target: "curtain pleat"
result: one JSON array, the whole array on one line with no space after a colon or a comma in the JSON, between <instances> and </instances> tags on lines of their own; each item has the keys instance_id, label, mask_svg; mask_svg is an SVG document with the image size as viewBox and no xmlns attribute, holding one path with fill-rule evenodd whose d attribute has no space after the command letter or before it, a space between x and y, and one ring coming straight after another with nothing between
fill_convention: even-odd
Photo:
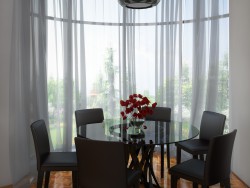
<instances>
[{"instance_id":1,"label":"curtain pleat","mask_svg":"<svg viewBox=\"0 0 250 188\"><path fill-rule=\"evenodd\" d=\"M209 1L209 3L205 1L194 0L193 8L194 12L194 16L195 20L193 26L193 59L192 92L192 100L191 123L199 128L200 123L200 119L204 110L217 111L216 103L218 102L217 98L218 94L219 72L219 51L220 53L219 44L219 25L220 19L212 19L208 22L204 21L206 10L209 10L211 11L207 13L212 17L215 17L219 15L219 1L213 0ZM211 4L211 10L210 10L210 2Z\"/></svg>"},{"instance_id":2,"label":"curtain pleat","mask_svg":"<svg viewBox=\"0 0 250 188\"><path fill-rule=\"evenodd\" d=\"M30 128L31 123L39 119L44 119L48 126L48 109L46 67L46 28L45 13L46 9L44 1L35 2L33 3L28 0L15 0L13 6L13 26L11 50L10 79L10 112L9 128L10 148L11 174L14 187L20 187L19 181L24 178L27 182L29 184L34 177L36 172L36 158L34 150L34 146ZM36 18L30 17L30 8L36 6L38 15Z\"/></svg>"},{"instance_id":3,"label":"curtain pleat","mask_svg":"<svg viewBox=\"0 0 250 188\"><path fill-rule=\"evenodd\" d=\"M207 24L201 19L205 18L205 1L195 0L193 2L193 13L194 17L193 32L193 59L192 82L192 101L191 120L191 124L192 124L198 127L200 126L200 118L203 111L205 105L204 103L206 84L206 64L207 66L206 59L206 28L205 24Z\"/></svg>"},{"instance_id":4,"label":"curtain pleat","mask_svg":"<svg viewBox=\"0 0 250 188\"><path fill-rule=\"evenodd\" d=\"M208 82L207 91L206 110L215 111L216 111L216 106L218 89L219 76L218 78L219 72L219 24L219 20L217 19L211 20L210 33L210 38L209 57L209 63ZM219 1L213 0L210 2L212 3L211 16L218 16L219 14Z\"/></svg>"}]
</instances>

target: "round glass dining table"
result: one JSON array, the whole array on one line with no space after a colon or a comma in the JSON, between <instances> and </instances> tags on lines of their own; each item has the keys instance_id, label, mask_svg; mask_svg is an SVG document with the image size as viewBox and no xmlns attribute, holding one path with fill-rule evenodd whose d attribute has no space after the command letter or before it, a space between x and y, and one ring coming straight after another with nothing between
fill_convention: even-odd
<instances>
[{"instance_id":1,"label":"round glass dining table","mask_svg":"<svg viewBox=\"0 0 250 188\"><path fill-rule=\"evenodd\" d=\"M199 130L194 126L187 123L172 121L168 122L154 121L145 121L140 128L131 126L131 124L127 121L122 120L118 119L107 119L103 121L104 122L83 125L79 127L78 136L94 140L105 141L109 141L111 142L116 141L122 142L128 145L129 151L131 157L131 161L128 168L135 169L140 169L142 172L142 176L141 180L145 187L160 187L155 176L153 169L153 155L154 149L156 145L169 144L183 141L191 139L195 137L199 134ZM152 177L155 180L153 185ZM138 157L140 152L142 156Z\"/></svg>"},{"instance_id":2,"label":"round glass dining table","mask_svg":"<svg viewBox=\"0 0 250 188\"><path fill-rule=\"evenodd\" d=\"M134 142L138 142L143 141L145 145L158 145L174 143L191 139L195 137L199 134L199 130L196 127L192 126L188 123L179 122L173 121L169 122L151 121L145 121L141 128L136 130L131 126L130 126L129 122L117 119L107 119L100 123L89 124L80 126L79 129L78 135L90 139L104 141L121 141L127 144Z\"/></svg>"}]
</instances>

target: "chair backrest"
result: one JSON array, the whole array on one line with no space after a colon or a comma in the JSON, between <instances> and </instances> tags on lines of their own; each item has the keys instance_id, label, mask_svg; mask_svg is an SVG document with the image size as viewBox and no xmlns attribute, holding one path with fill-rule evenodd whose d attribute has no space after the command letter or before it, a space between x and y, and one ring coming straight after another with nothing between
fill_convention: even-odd
<instances>
[{"instance_id":1,"label":"chair backrest","mask_svg":"<svg viewBox=\"0 0 250 188\"><path fill-rule=\"evenodd\" d=\"M33 137L35 147L37 162L37 169L39 170L42 164L46 158L50 151L49 139L47 130L46 125L44 121L45 120L40 120L33 122L31 125L31 129Z\"/></svg>"},{"instance_id":2,"label":"chair backrest","mask_svg":"<svg viewBox=\"0 0 250 188\"><path fill-rule=\"evenodd\" d=\"M205 178L207 185L210 185L215 184L230 177L231 167L231 160L233 147L236 134L237 130L233 130L232 132L227 134L215 137L210 141L209 148L206 161L205 168Z\"/></svg>"},{"instance_id":3,"label":"chair backrest","mask_svg":"<svg viewBox=\"0 0 250 188\"><path fill-rule=\"evenodd\" d=\"M78 168L78 179L79 187L83 187L100 188L98 187L107 188L116 187L123 188L127 187L126 163L125 162L125 147L124 143L120 142L116 142L98 141L92 140L76 137L75 140L77 158Z\"/></svg>"},{"instance_id":4,"label":"chair backrest","mask_svg":"<svg viewBox=\"0 0 250 188\"><path fill-rule=\"evenodd\" d=\"M165 107L157 107L153 108L150 108L153 110L153 114L151 115L147 115L145 119L147 120L158 121L163 121L167 122L171 121L171 108Z\"/></svg>"},{"instance_id":5,"label":"chair backrest","mask_svg":"<svg viewBox=\"0 0 250 188\"><path fill-rule=\"evenodd\" d=\"M76 123L78 127L82 125L94 123L99 123L103 121L104 120L103 109L101 108L91 108L93 109L88 109L76 110L75 113Z\"/></svg>"},{"instance_id":6,"label":"chair backrest","mask_svg":"<svg viewBox=\"0 0 250 188\"><path fill-rule=\"evenodd\" d=\"M202 117L200 128L200 137L198 138L205 140L209 140L214 137L217 136L222 135L224 130L225 123L226 117L225 115L214 112L208 111L204 111Z\"/></svg>"},{"instance_id":7,"label":"chair backrest","mask_svg":"<svg viewBox=\"0 0 250 188\"><path fill-rule=\"evenodd\" d=\"M77 131L77 136L79 132L79 127L83 125L94 123L100 123L104 120L103 109L101 108L94 108L90 109L86 109L78 110L75 111L75 115Z\"/></svg>"}]
</instances>

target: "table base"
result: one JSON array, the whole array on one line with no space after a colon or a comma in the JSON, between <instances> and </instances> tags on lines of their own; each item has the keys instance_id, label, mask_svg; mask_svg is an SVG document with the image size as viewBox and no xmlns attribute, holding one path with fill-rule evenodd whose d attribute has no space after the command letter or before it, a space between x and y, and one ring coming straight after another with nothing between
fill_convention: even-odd
<instances>
[{"instance_id":1,"label":"table base","mask_svg":"<svg viewBox=\"0 0 250 188\"><path fill-rule=\"evenodd\" d=\"M141 170L142 172L141 183L142 183L147 187L151 188L152 187L160 187L153 170L153 154L155 146L154 144L144 145L143 143L139 144L138 143L134 144L133 143L129 145L129 151L132 159L130 165L129 163L129 168L132 169ZM139 160L138 156L140 152L141 150L141 156L140 160ZM154 180L155 184L154 185L152 180Z\"/></svg>"}]
</instances>

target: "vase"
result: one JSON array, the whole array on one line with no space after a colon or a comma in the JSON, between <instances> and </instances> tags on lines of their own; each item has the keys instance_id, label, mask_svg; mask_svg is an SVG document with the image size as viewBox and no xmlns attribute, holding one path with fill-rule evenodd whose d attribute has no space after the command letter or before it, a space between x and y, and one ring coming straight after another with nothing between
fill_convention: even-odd
<instances>
[{"instance_id":1,"label":"vase","mask_svg":"<svg viewBox=\"0 0 250 188\"><path fill-rule=\"evenodd\" d=\"M141 128L143 124L145 121L144 119L130 119L130 132L132 132L134 134L140 134L141 132Z\"/></svg>"},{"instance_id":2,"label":"vase","mask_svg":"<svg viewBox=\"0 0 250 188\"><path fill-rule=\"evenodd\" d=\"M144 119L130 119L130 125L132 126L141 127L145 121Z\"/></svg>"}]
</instances>

